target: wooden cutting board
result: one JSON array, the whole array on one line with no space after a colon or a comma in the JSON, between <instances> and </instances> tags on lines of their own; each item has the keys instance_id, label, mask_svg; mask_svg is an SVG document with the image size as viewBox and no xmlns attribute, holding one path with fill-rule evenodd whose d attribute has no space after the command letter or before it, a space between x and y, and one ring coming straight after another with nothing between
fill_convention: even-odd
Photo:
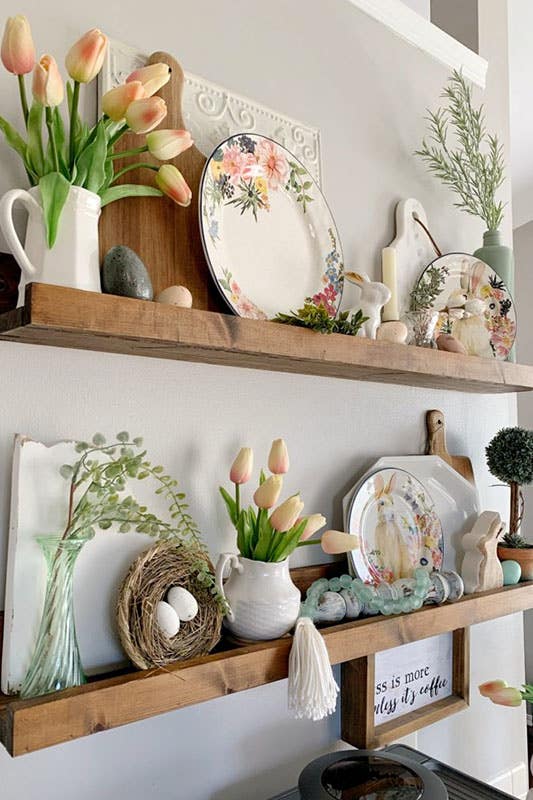
<instances>
[{"instance_id":1,"label":"wooden cutting board","mask_svg":"<svg viewBox=\"0 0 533 800\"><path fill-rule=\"evenodd\" d=\"M169 199L153 197L128 198L112 203L103 209L100 222L100 260L113 245L127 245L139 255L150 273L155 295L170 285L186 285L193 294L193 305L196 309L227 311L212 280L202 248L198 212L199 185L206 158L194 145L173 161L184 176L193 192L193 200L188 208L179 207ZM182 115L183 70L177 61L166 52L155 52L149 57L148 64L162 62L169 64L172 71L170 82L157 93L167 102L168 115L158 128L164 129L182 129L186 127ZM129 171L119 182L153 184L155 173L146 169ZM145 137L129 134L121 139L118 149L123 150L138 147ZM143 161L159 164L150 154L142 154ZM131 159L117 161L116 172L126 163L133 163Z\"/></svg>"},{"instance_id":2,"label":"wooden cutting board","mask_svg":"<svg viewBox=\"0 0 533 800\"><path fill-rule=\"evenodd\" d=\"M475 484L474 474L471 462L469 458L465 456L453 456L448 453L446 442L445 416L440 410L429 410L426 415L427 439L427 454L439 456L467 480L471 483Z\"/></svg>"}]
</instances>

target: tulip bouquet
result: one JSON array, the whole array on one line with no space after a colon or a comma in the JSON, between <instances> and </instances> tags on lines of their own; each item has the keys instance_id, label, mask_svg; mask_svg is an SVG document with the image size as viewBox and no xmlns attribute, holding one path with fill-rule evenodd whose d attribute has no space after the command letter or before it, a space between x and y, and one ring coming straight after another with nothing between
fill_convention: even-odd
<instances>
[{"instance_id":1,"label":"tulip bouquet","mask_svg":"<svg viewBox=\"0 0 533 800\"><path fill-rule=\"evenodd\" d=\"M313 514L305 517L301 516L304 505L298 493L290 497L274 509L279 499L282 488L283 476L289 470L289 459L286 443L281 439L273 441L268 460L268 469L272 474L267 478L262 469L260 473L259 485L254 494L253 499L256 507L241 508L240 487L251 479L253 467L253 451L249 448L242 448L233 463L230 473L230 479L235 487L234 498L221 486L220 491L226 505L230 519L236 529L238 550L243 557L266 562L279 562L284 560L299 546L307 544L320 544L319 540L309 541L312 536L325 525L326 519L320 514Z\"/></svg>"},{"instance_id":2,"label":"tulip bouquet","mask_svg":"<svg viewBox=\"0 0 533 800\"><path fill-rule=\"evenodd\" d=\"M107 37L97 29L90 30L68 50L65 62L70 81L66 85L68 109L68 125L63 118L60 108L64 100L65 88L58 66L53 56L45 54L37 62L29 23L24 16L20 15L7 20L1 47L1 59L5 69L17 76L25 135L0 116L0 128L9 144L21 158L30 184L40 188L48 247L52 247L56 238L61 213L72 184L100 195L102 207L126 196L168 196L179 205L188 206L191 201L191 192L179 170L169 163L159 167L150 163L134 162L115 172L115 159L149 153L160 161L171 160L192 145L190 134L183 130L154 130L165 118L167 111L164 99L154 96L170 79L170 68L165 63L153 64L133 72L123 84L108 91L102 99L103 115L92 128L82 120L78 111L81 85L92 82L101 69L107 47ZM156 171L156 186L116 183L124 174L140 167ZM115 145L127 131L146 135L145 141L138 148L115 154ZM25 76L33 71L31 106L28 101Z\"/></svg>"}]
</instances>

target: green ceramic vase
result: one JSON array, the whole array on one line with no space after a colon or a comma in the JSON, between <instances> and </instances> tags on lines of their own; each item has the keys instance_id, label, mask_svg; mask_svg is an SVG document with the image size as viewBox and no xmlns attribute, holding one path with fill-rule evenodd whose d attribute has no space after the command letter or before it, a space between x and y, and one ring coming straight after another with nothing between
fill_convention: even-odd
<instances>
[{"instance_id":1,"label":"green ceramic vase","mask_svg":"<svg viewBox=\"0 0 533 800\"><path fill-rule=\"evenodd\" d=\"M474 252L474 256L488 264L497 274L505 284L513 298L514 292L514 259L512 249L501 243L501 233L498 229L494 231L486 231L483 235L483 246Z\"/></svg>"}]
</instances>

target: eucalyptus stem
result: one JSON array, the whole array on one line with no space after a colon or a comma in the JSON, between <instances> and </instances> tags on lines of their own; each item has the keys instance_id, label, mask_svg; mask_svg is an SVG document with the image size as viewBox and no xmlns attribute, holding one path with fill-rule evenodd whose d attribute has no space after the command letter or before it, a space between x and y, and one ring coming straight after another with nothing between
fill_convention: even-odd
<instances>
[{"instance_id":1,"label":"eucalyptus stem","mask_svg":"<svg viewBox=\"0 0 533 800\"><path fill-rule=\"evenodd\" d=\"M73 86L73 90L70 117L69 144L69 163L72 170L75 158L75 135L77 124L77 117L79 101L80 85L79 81L74 81Z\"/></svg>"},{"instance_id":2,"label":"eucalyptus stem","mask_svg":"<svg viewBox=\"0 0 533 800\"><path fill-rule=\"evenodd\" d=\"M149 169L157 172L159 169L159 167L152 164L140 162L128 165L118 172L114 177L111 185L116 182L119 178L131 170L144 168L145 169Z\"/></svg>"},{"instance_id":3,"label":"eucalyptus stem","mask_svg":"<svg viewBox=\"0 0 533 800\"><path fill-rule=\"evenodd\" d=\"M52 111L51 107L46 107L45 113L46 117L46 123L48 131L51 148L53 162L55 171L59 173L59 163L57 147L53 122Z\"/></svg>"},{"instance_id":4,"label":"eucalyptus stem","mask_svg":"<svg viewBox=\"0 0 533 800\"><path fill-rule=\"evenodd\" d=\"M24 75L18 75L18 82L20 98L25 126L27 129L28 124L29 110L26 91L25 80Z\"/></svg>"}]
</instances>

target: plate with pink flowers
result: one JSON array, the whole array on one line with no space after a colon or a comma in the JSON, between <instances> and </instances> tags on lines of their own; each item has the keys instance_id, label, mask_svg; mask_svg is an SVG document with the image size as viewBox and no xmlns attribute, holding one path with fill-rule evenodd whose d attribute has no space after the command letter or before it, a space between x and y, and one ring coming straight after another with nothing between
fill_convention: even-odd
<instances>
[{"instance_id":1,"label":"plate with pink flowers","mask_svg":"<svg viewBox=\"0 0 533 800\"><path fill-rule=\"evenodd\" d=\"M299 309L306 301L325 307L330 316L335 317L341 302L343 282L343 258L337 230L332 215L318 186L308 171L284 146L262 135L244 133L231 136L217 147L205 165L200 188L200 225L204 250L211 272L219 290L232 311L242 317L270 320L278 313Z\"/></svg>"}]
</instances>

